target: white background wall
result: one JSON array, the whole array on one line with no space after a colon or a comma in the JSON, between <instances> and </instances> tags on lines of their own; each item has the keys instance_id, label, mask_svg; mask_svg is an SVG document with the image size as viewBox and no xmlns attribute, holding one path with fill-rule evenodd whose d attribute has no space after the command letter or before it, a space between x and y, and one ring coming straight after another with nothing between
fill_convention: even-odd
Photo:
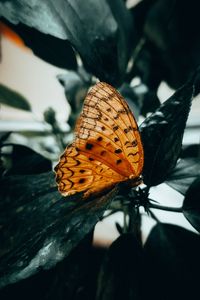
<instances>
[{"instance_id":1,"label":"white background wall","mask_svg":"<svg viewBox=\"0 0 200 300\"><path fill-rule=\"evenodd\" d=\"M59 119L63 120L67 118L69 111L69 107L64 95L64 90L56 78L57 75L66 72L66 71L53 66L36 57L29 48L22 48L15 44L9 39L3 36L1 41L2 53L2 60L0 63L0 82L13 89L19 92L29 100L31 104L33 112L32 116L26 116L20 112L3 106L1 109L1 116L7 119L12 118L31 118L36 118L41 119L43 112L50 106L54 108L57 111Z\"/></svg>"}]
</instances>

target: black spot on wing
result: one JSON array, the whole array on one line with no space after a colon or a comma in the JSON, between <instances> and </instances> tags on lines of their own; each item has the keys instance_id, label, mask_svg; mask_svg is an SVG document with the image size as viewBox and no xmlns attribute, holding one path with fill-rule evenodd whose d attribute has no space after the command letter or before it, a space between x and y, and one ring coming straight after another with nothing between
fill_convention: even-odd
<instances>
[{"instance_id":1,"label":"black spot on wing","mask_svg":"<svg viewBox=\"0 0 200 300\"><path fill-rule=\"evenodd\" d=\"M92 149L94 145L90 143L86 143L85 149L86 147L87 150L91 150Z\"/></svg>"},{"instance_id":2,"label":"black spot on wing","mask_svg":"<svg viewBox=\"0 0 200 300\"><path fill-rule=\"evenodd\" d=\"M116 149L115 152L117 154L122 153L122 150L120 149Z\"/></svg>"}]
</instances>

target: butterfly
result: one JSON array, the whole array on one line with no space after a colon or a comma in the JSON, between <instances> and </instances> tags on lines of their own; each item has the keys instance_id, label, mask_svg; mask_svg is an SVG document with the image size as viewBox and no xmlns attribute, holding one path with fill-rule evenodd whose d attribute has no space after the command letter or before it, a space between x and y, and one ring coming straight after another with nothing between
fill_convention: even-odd
<instances>
[{"instance_id":1,"label":"butterfly","mask_svg":"<svg viewBox=\"0 0 200 300\"><path fill-rule=\"evenodd\" d=\"M144 160L143 148L137 124L135 119L127 103L117 90L108 84L103 82L99 82L89 90L84 102L82 112L76 123L74 140L72 144L68 145L61 157L59 162L55 168L56 176L59 192L64 196L72 195L79 192L83 192L83 198L87 198L91 196L100 194L112 188L117 184L123 182L127 182L130 187L136 186L142 182L141 176Z\"/></svg>"}]
</instances>

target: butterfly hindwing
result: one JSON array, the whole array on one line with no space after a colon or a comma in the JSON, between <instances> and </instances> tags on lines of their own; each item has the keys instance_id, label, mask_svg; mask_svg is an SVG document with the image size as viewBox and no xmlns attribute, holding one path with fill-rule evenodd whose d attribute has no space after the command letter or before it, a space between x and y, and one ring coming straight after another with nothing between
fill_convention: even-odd
<instances>
[{"instance_id":1,"label":"butterfly hindwing","mask_svg":"<svg viewBox=\"0 0 200 300\"><path fill-rule=\"evenodd\" d=\"M59 186L59 190L62 195L66 196L74 194L78 192L85 192L85 195L88 196L93 193L96 194L105 188L111 187L117 182L123 181L123 177L107 166L96 160L89 158L85 156L72 144L67 147L58 164L55 168L56 174L56 179Z\"/></svg>"}]
</instances>

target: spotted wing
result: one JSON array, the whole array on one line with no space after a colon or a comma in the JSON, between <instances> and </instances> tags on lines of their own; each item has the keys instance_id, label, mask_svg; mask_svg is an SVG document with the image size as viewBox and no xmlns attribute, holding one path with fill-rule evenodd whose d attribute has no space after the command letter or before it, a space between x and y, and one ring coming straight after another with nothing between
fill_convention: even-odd
<instances>
[{"instance_id":1,"label":"spotted wing","mask_svg":"<svg viewBox=\"0 0 200 300\"><path fill-rule=\"evenodd\" d=\"M138 177L142 171L144 158L143 157L143 149L137 124L131 111L124 99L113 87L105 83L99 82L89 92L84 102L83 111L77 123L75 144L87 157L91 157L102 162L118 173L127 178L133 177Z\"/></svg>"},{"instance_id":2,"label":"spotted wing","mask_svg":"<svg viewBox=\"0 0 200 300\"><path fill-rule=\"evenodd\" d=\"M93 194L97 194L103 190L111 188L117 182L123 181L123 176L117 173L101 162L87 157L84 155L72 144L67 147L58 164L55 168L56 174L56 178L59 188L59 190L63 196L67 196L72 195L78 192L84 192L84 196L87 197Z\"/></svg>"},{"instance_id":3,"label":"spotted wing","mask_svg":"<svg viewBox=\"0 0 200 300\"><path fill-rule=\"evenodd\" d=\"M135 180L140 176L143 165L143 150L138 129L137 124L128 106L123 98L114 88L107 84L99 82L89 92L84 102L82 113L77 122L75 130L75 138L73 144L67 148L61 158L59 163L55 169L57 174L57 180L60 192L64 195L70 195L79 192L84 192L85 197L93 193L97 193L110 187L119 182L131 179Z\"/></svg>"}]
</instances>

